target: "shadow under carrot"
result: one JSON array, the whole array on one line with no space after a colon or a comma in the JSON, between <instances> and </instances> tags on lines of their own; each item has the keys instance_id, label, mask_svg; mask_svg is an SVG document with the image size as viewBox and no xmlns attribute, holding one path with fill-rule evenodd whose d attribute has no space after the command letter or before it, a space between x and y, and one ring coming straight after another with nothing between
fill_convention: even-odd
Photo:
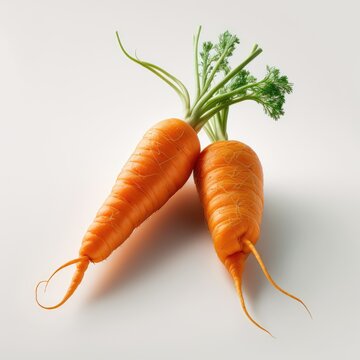
<instances>
[{"instance_id":1,"label":"shadow under carrot","mask_svg":"<svg viewBox=\"0 0 360 360\"><path fill-rule=\"evenodd\" d=\"M289 216L289 208L294 213L299 214L310 211L308 204L295 201L294 196L288 196L280 191L266 191L261 234L258 244L258 248L262 255L263 260L267 263L268 269L274 273L279 272L279 269L289 269L289 258L296 258L296 237L291 238L290 233L297 234L302 231L302 226L297 217ZM256 304L261 297L260 294L265 288L267 281L263 276L258 264L254 258L250 258L248 262L244 275L246 294L253 308L256 309ZM285 280L287 277L286 272L279 277L279 281Z\"/></svg>"},{"instance_id":2,"label":"shadow under carrot","mask_svg":"<svg viewBox=\"0 0 360 360\"><path fill-rule=\"evenodd\" d=\"M136 282L138 277L143 276L156 267L163 266L164 262L168 261L169 257L176 256L181 248L192 246L194 239L194 234L198 234L197 239L201 240L205 237L200 236L201 233L206 233L207 229L204 220L201 206L195 186L191 180L172 197L166 205L144 222L112 256L103 267L97 277L94 289L89 299L90 303L97 301L100 298L115 292L120 288L124 288L128 282ZM210 233L209 235L209 245L212 247Z\"/></svg>"}]
</instances>

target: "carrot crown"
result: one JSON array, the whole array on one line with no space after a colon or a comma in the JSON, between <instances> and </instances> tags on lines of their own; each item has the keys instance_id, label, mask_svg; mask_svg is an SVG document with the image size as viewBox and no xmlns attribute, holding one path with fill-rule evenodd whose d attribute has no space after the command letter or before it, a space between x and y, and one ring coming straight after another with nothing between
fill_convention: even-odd
<instances>
[{"instance_id":1,"label":"carrot crown","mask_svg":"<svg viewBox=\"0 0 360 360\"><path fill-rule=\"evenodd\" d=\"M212 141L227 139L226 129L228 112L231 105L247 100L254 100L263 106L265 113L276 120L284 114L283 107L285 100L285 94L292 92L292 85L285 76L280 76L279 69L267 66L267 73L263 79L259 81L244 68L263 51L256 43L247 58L232 69L229 64L229 60L239 42L238 37L226 31L220 35L217 43L204 42L199 51L199 42L201 30L201 25L194 37L194 51L195 81L196 89L194 99L191 101L188 89L180 80L159 66L143 60L129 54L124 47L117 31L116 35L121 50L129 59L147 69L163 80L178 94L185 108L184 118L197 132L203 127Z\"/></svg>"}]
</instances>

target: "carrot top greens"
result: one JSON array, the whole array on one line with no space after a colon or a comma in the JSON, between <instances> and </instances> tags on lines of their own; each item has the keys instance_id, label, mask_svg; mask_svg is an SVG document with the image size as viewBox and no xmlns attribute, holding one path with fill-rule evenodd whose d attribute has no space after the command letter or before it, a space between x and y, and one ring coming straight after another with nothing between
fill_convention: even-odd
<instances>
[{"instance_id":1,"label":"carrot top greens","mask_svg":"<svg viewBox=\"0 0 360 360\"><path fill-rule=\"evenodd\" d=\"M285 100L285 94L292 93L292 84L288 82L288 78L284 75L280 76L280 71L276 68L267 66L267 73L263 79L259 81L246 70L242 70L225 88L219 91L218 95L213 98L213 101L217 101L224 96L230 96L233 100L230 104L225 106L219 111L204 125L204 129L209 137L212 141L228 139L227 130L227 121L229 110L229 105L233 103L249 100L253 100L262 105L264 110L267 115L276 120L285 113L283 107Z\"/></svg>"},{"instance_id":2,"label":"carrot top greens","mask_svg":"<svg viewBox=\"0 0 360 360\"><path fill-rule=\"evenodd\" d=\"M197 132L203 127L212 141L228 139L226 130L229 107L234 104L249 100L255 101L263 106L265 113L276 120L284 113L283 107L285 100L285 94L289 94L292 90L292 85L284 75L280 75L280 71L276 68L267 66L267 72L263 80L258 80L244 68L263 51L256 43L247 58L233 68L230 67L229 60L239 42L238 37L226 31L219 36L218 43L204 42L199 50L199 41L201 28L200 26L194 38L194 57L196 89L194 99L190 100L189 92L184 84L174 76L162 68L149 62L141 60L136 56L130 55L125 49L116 31L116 35L122 52L131 60L152 72L168 84L178 94L185 108L184 118Z\"/></svg>"}]
</instances>

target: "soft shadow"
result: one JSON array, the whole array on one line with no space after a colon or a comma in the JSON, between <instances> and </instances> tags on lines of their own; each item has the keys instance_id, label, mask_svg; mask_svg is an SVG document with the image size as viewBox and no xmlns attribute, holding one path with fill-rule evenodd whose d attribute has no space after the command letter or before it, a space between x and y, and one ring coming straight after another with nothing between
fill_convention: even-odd
<instances>
[{"instance_id":1,"label":"soft shadow","mask_svg":"<svg viewBox=\"0 0 360 360\"><path fill-rule=\"evenodd\" d=\"M294 197L276 190L272 191L271 189L266 191L265 196L265 203L260 238L257 243L256 247L262 258L264 263L270 274L279 285L282 286L281 280L274 276L275 273L282 273L286 274L289 260L287 259L296 257L296 246L293 246L295 239L289 238L289 233L298 233L301 229L301 225L294 214L298 214L304 211L310 210L306 204L298 203L294 202ZM250 255L247 261L244 274L244 291L250 303L256 308L256 304L261 297L261 293L268 283L266 279L254 257Z\"/></svg>"},{"instance_id":2,"label":"soft shadow","mask_svg":"<svg viewBox=\"0 0 360 360\"><path fill-rule=\"evenodd\" d=\"M139 277L143 276L156 267L164 266L164 260L168 261L169 257L176 256L181 248L188 246L196 239L203 239L203 237L194 235L207 231L201 206L195 186L192 181L190 181L180 190L157 212L148 219L135 231L118 250L113 253L107 262L102 273L98 276L96 285L92 294L90 294L89 302L93 302L101 297L109 295L120 288L123 289L127 283L135 282Z\"/></svg>"},{"instance_id":3,"label":"soft shadow","mask_svg":"<svg viewBox=\"0 0 360 360\"><path fill-rule=\"evenodd\" d=\"M180 250L192 245L194 239L203 241L204 237L200 233L208 233L207 227L204 220L202 209L195 186L191 180L173 196L164 207L154 214L140 226L118 250L114 252L100 270L95 280L95 286L88 299L90 303L95 302L100 298L110 295L125 287L158 267L166 268L166 262L173 256L177 256ZM309 211L309 205L297 202L294 197L275 190L266 190L261 236L256 246L270 274L281 273L286 273L289 259L296 257L296 246L293 246L295 239L289 238L289 233L302 231L296 215ZM243 288L247 303L256 311L256 305L261 297L261 293L268 283L254 257L250 254L245 267ZM229 281L233 287L233 282L230 276L224 268L224 281ZM281 280L274 276L274 280L281 286ZM209 233L207 238L212 241Z\"/></svg>"}]
</instances>

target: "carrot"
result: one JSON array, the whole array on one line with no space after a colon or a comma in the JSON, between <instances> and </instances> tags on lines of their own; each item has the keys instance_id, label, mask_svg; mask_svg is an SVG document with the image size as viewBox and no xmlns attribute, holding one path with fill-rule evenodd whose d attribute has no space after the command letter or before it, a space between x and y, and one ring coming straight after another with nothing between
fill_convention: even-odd
<instances>
[{"instance_id":1,"label":"carrot","mask_svg":"<svg viewBox=\"0 0 360 360\"><path fill-rule=\"evenodd\" d=\"M127 58L150 71L164 81L178 94L185 108L184 120L174 119L165 120L152 127L145 135L120 173L110 194L98 212L93 222L85 234L79 252L79 256L61 266L46 280L38 283L35 290L36 302L45 309L55 309L62 305L69 299L81 282L90 262L96 263L105 259L129 237L133 230L153 213L166 203L173 194L182 187L190 175L200 150L197 133L211 117L219 111L218 106L228 103L212 97L227 83L223 81L213 85L215 72L209 76L206 86L196 93L194 100L190 102L189 92L182 82L161 67L132 56L126 51L116 32L119 46ZM37 295L38 289L41 284L46 284L45 289L50 281L57 272L71 265L77 265L69 287L63 298L57 305L47 306L39 303ZM228 36L222 40L223 47L219 48L218 57L223 59L233 51L237 38L233 36ZM261 53L261 49L256 46L247 58L228 77L228 81L233 78L253 59ZM195 48L198 43L201 28L199 28L195 40ZM196 71L195 78L199 80L199 75Z\"/></svg>"},{"instance_id":2,"label":"carrot","mask_svg":"<svg viewBox=\"0 0 360 360\"><path fill-rule=\"evenodd\" d=\"M67 266L76 264L76 270L67 292L62 300L56 306L44 306L39 303L41 307L48 309L54 309L66 302L79 285L90 262L96 263L105 259L130 236L134 229L138 226L153 213L164 205L171 196L184 185L190 175L199 152L200 147L197 135L193 128L183 121L178 119L169 119L161 122L151 128L145 135L121 171L111 192L99 210L93 222L85 234L79 252L79 257L65 264L55 271L46 283L60 270Z\"/></svg>"},{"instance_id":3,"label":"carrot","mask_svg":"<svg viewBox=\"0 0 360 360\"><path fill-rule=\"evenodd\" d=\"M264 203L263 184L263 174L261 164L255 152L248 146L241 142L228 140L227 127L229 104L246 100L253 100L263 105L265 112L276 120L284 113L283 108L286 94L292 92L292 86L286 76L281 76L278 69L267 67L267 75L260 82L245 69L240 72L235 80L216 94L212 101L227 98L228 104L220 105L220 111L212 117L204 127L212 143L201 152L196 163L194 171L194 178L217 255L232 276L245 314L254 324L271 335L267 330L256 322L250 315L246 307L242 291L242 277L246 260L249 254L254 255L269 282L279 291L301 303L311 315L308 309L302 300L284 290L272 279L255 247L260 235L260 230ZM201 59L211 59L213 55L213 48L205 43L201 55ZM225 78L231 71L230 67L227 62L223 67ZM201 74L203 79L208 76L206 72ZM202 84L207 82L203 80Z\"/></svg>"},{"instance_id":4,"label":"carrot","mask_svg":"<svg viewBox=\"0 0 360 360\"><path fill-rule=\"evenodd\" d=\"M263 194L263 176L260 162L255 152L249 146L237 141L218 141L213 143L201 152L194 170L194 176L198 191L217 254L233 278L244 312L252 322L263 330L268 331L257 323L249 314L246 308L241 288L244 265L247 258L250 253L254 254L267 278L273 286L283 293L300 302L306 307L302 300L290 294L277 285L268 272L254 246L259 238L264 199Z\"/></svg>"}]
</instances>

